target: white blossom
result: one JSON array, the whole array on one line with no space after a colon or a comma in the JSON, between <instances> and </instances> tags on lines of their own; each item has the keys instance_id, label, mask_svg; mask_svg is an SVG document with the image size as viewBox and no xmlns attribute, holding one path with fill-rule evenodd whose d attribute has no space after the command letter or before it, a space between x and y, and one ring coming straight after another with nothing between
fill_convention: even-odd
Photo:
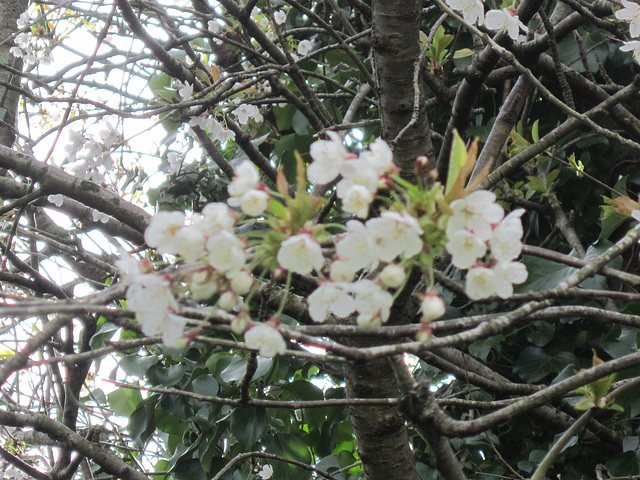
<instances>
[{"instance_id":1,"label":"white blossom","mask_svg":"<svg viewBox=\"0 0 640 480\"><path fill-rule=\"evenodd\" d=\"M234 228L236 219L234 212L229 209L228 204L217 202L208 204L203 208L202 213L201 228L206 236L213 236L223 231L232 232Z\"/></svg>"},{"instance_id":2,"label":"white blossom","mask_svg":"<svg viewBox=\"0 0 640 480\"><path fill-rule=\"evenodd\" d=\"M365 225L355 220L351 220L346 223L348 233L340 239L336 245L336 254L340 261L344 262L345 270L351 271L351 277L356 272L376 262L377 258L374 253L374 248L372 238Z\"/></svg>"},{"instance_id":3,"label":"white blossom","mask_svg":"<svg viewBox=\"0 0 640 480\"><path fill-rule=\"evenodd\" d=\"M15 44L22 49L25 50L29 47L30 39L31 38L29 34L24 32L17 35L16 36L14 40Z\"/></svg>"},{"instance_id":4,"label":"white blossom","mask_svg":"<svg viewBox=\"0 0 640 480\"><path fill-rule=\"evenodd\" d=\"M359 325L365 328L378 326L388 320L393 302L393 297L391 294L376 283L370 280L362 280L352 285L352 290L355 295L355 307L359 314L357 321Z\"/></svg>"},{"instance_id":5,"label":"white blossom","mask_svg":"<svg viewBox=\"0 0 640 480\"><path fill-rule=\"evenodd\" d=\"M621 0L624 8L620 9L615 12L615 17L621 20L629 21L629 28L631 37L636 38L640 36L640 5L636 3L626 0Z\"/></svg>"},{"instance_id":6,"label":"white blossom","mask_svg":"<svg viewBox=\"0 0 640 480\"><path fill-rule=\"evenodd\" d=\"M341 260L334 260L330 266L330 277L331 281L336 282L349 282L354 278L355 272L351 267L347 261Z\"/></svg>"},{"instance_id":7,"label":"white blossom","mask_svg":"<svg viewBox=\"0 0 640 480\"><path fill-rule=\"evenodd\" d=\"M286 19L286 12L279 10L281 11L275 11L273 14L275 23L279 25L281 25L285 23Z\"/></svg>"},{"instance_id":8,"label":"white blossom","mask_svg":"<svg viewBox=\"0 0 640 480\"><path fill-rule=\"evenodd\" d=\"M512 227L507 224L500 223L494 230L489 243L493 257L500 262L508 262L517 258L520 254L522 250L521 234L522 230L516 227Z\"/></svg>"},{"instance_id":9,"label":"white blossom","mask_svg":"<svg viewBox=\"0 0 640 480\"><path fill-rule=\"evenodd\" d=\"M286 350L286 344L278 330L266 324L261 323L249 328L244 335L246 344L250 348L259 350L259 354L264 357L273 357L278 354L283 355Z\"/></svg>"},{"instance_id":10,"label":"white blossom","mask_svg":"<svg viewBox=\"0 0 640 480\"><path fill-rule=\"evenodd\" d=\"M623 45L619 47L621 51L627 52L631 52L633 58L636 62L640 63L640 41L636 40L631 40L633 41L623 42Z\"/></svg>"},{"instance_id":11,"label":"white blossom","mask_svg":"<svg viewBox=\"0 0 640 480\"><path fill-rule=\"evenodd\" d=\"M528 31L527 27L519 19L516 10L512 7L496 10L491 10L486 14L485 21L485 25L488 29L496 31L506 32L512 40L517 40L519 35L520 30Z\"/></svg>"},{"instance_id":12,"label":"white blossom","mask_svg":"<svg viewBox=\"0 0 640 480\"><path fill-rule=\"evenodd\" d=\"M224 311L231 312L235 307L238 303L239 296L233 291L228 290L223 292L219 299L218 298L217 306Z\"/></svg>"},{"instance_id":13,"label":"white blossom","mask_svg":"<svg viewBox=\"0 0 640 480\"><path fill-rule=\"evenodd\" d=\"M267 480L272 477L273 473L273 468L270 464L265 464L262 468L260 472L258 472L258 476L263 480ZM278 13L283 13L281 12L275 12L274 16Z\"/></svg>"},{"instance_id":14,"label":"white blossom","mask_svg":"<svg viewBox=\"0 0 640 480\"><path fill-rule=\"evenodd\" d=\"M73 156L82 149L84 144L85 140L84 136L80 133L73 130L68 131L68 143L64 146L64 150L69 153L69 156Z\"/></svg>"},{"instance_id":15,"label":"white blossom","mask_svg":"<svg viewBox=\"0 0 640 480\"><path fill-rule=\"evenodd\" d=\"M315 322L324 322L331 312L338 318L345 318L355 311L355 301L343 287L341 283L333 283L324 281L308 298L309 314Z\"/></svg>"},{"instance_id":16,"label":"white blossom","mask_svg":"<svg viewBox=\"0 0 640 480\"><path fill-rule=\"evenodd\" d=\"M178 82L178 92L181 98L186 101L186 100L190 99L193 95L194 90L192 85L188 82L182 83L183 82Z\"/></svg>"},{"instance_id":17,"label":"white blossom","mask_svg":"<svg viewBox=\"0 0 640 480\"><path fill-rule=\"evenodd\" d=\"M313 183L321 184L326 184L334 180L340 174L345 161L350 155L344 146L340 137L336 132L329 131L325 133L329 138L329 140L320 140L313 143L310 148L310 155L313 161L309 166L307 170L307 177Z\"/></svg>"},{"instance_id":18,"label":"white blossom","mask_svg":"<svg viewBox=\"0 0 640 480\"><path fill-rule=\"evenodd\" d=\"M345 192L343 192L342 201L343 209L345 212L353 214L360 218L365 218L368 216L369 208L374 197L370 191L365 186L354 184Z\"/></svg>"},{"instance_id":19,"label":"white blossom","mask_svg":"<svg viewBox=\"0 0 640 480\"><path fill-rule=\"evenodd\" d=\"M233 272L244 268L246 260L245 248L243 242L231 232L227 231L223 231L207 239L206 248L209 253L208 257L210 265L217 270L221 272Z\"/></svg>"},{"instance_id":20,"label":"white blossom","mask_svg":"<svg viewBox=\"0 0 640 480\"><path fill-rule=\"evenodd\" d=\"M58 207L62 207L64 199L64 196L60 194L55 194L53 195L48 195L47 200L53 204Z\"/></svg>"},{"instance_id":21,"label":"white blossom","mask_svg":"<svg viewBox=\"0 0 640 480\"><path fill-rule=\"evenodd\" d=\"M241 197L250 190L254 189L259 185L260 181L259 173L253 163L248 160L245 160L235 167L234 170L235 175L228 187L228 193L233 197Z\"/></svg>"},{"instance_id":22,"label":"white blossom","mask_svg":"<svg viewBox=\"0 0 640 480\"><path fill-rule=\"evenodd\" d=\"M475 300L479 300L493 296L497 293L497 280L494 271L488 268L482 267L474 267L467 272L465 290L470 299Z\"/></svg>"},{"instance_id":23,"label":"white blossom","mask_svg":"<svg viewBox=\"0 0 640 480\"><path fill-rule=\"evenodd\" d=\"M109 215L103 213L95 209L93 209L92 214L92 221L95 223L99 223L97 222L104 223L108 223L110 218Z\"/></svg>"},{"instance_id":24,"label":"white blossom","mask_svg":"<svg viewBox=\"0 0 640 480\"><path fill-rule=\"evenodd\" d=\"M299 55L304 56L311 52L312 46L311 42L308 40L302 40L298 45L297 51Z\"/></svg>"},{"instance_id":25,"label":"white blossom","mask_svg":"<svg viewBox=\"0 0 640 480\"><path fill-rule=\"evenodd\" d=\"M473 192L463 199L456 200L450 204L453 211L453 213L448 222L446 230L447 237L451 238L459 230L466 229L479 236L483 241L487 241L491 237L492 231L492 225L501 221L504 215L503 209L495 202L496 198L492 192L481 190Z\"/></svg>"},{"instance_id":26,"label":"white blossom","mask_svg":"<svg viewBox=\"0 0 640 480\"><path fill-rule=\"evenodd\" d=\"M24 11L19 17L16 22L17 25L19 29L23 29L27 27L31 20L30 15L28 11Z\"/></svg>"},{"instance_id":27,"label":"white blossom","mask_svg":"<svg viewBox=\"0 0 640 480\"><path fill-rule=\"evenodd\" d=\"M176 211L170 212L162 211L152 217L144 235L145 241L150 247L156 248L159 253L176 253L180 247L180 242L177 233L180 229L184 227L185 217L184 213Z\"/></svg>"},{"instance_id":28,"label":"white blossom","mask_svg":"<svg viewBox=\"0 0 640 480\"><path fill-rule=\"evenodd\" d=\"M320 271L324 264L324 259L320 245L308 234L300 234L290 237L283 241L277 255L277 261L282 268L300 274L307 274L314 270Z\"/></svg>"},{"instance_id":29,"label":"white blossom","mask_svg":"<svg viewBox=\"0 0 640 480\"><path fill-rule=\"evenodd\" d=\"M459 230L451 237L446 245L446 249L452 256L452 264L459 269L467 269L474 265L478 259L485 255L487 248L485 242L481 240L478 236L466 230Z\"/></svg>"},{"instance_id":30,"label":"white blossom","mask_svg":"<svg viewBox=\"0 0 640 480\"><path fill-rule=\"evenodd\" d=\"M360 154L360 158L362 159L374 169L378 175L384 175L393 169L393 153L387 143L383 139L379 138L369 145L369 150L362 151Z\"/></svg>"},{"instance_id":31,"label":"white blossom","mask_svg":"<svg viewBox=\"0 0 640 480\"><path fill-rule=\"evenodd\" d=\"M202 258L205 254L205 238L200 227L201 221L195 219L199 219L201 217L195 217L194 222L178 230L176 234L176 239L178 243L178 248L175 253L176 253L183 257L188 261L194 261Z\"/></svg>"},{"instance_id":32,"label":"white blossom","mask_svg":"<svg viewBox=\"0 0 640 480\"><path fill-rule=\"evenodd\" d=\"M446 0L447 5L453 9L461 13L465 22L473 25L475 24L482 25L484 21L484 6L482 0Z\"/></svg>"},{"instance_id":33,"label":"white blossom","mask_svg":"<svg viewBox=\"0 0 640 480\"><path fill-rule=\"evenodd\" d=\"M520 284L525 282L528 276L528 273L524 264L517 262L512 262L507 261L496 264L492 269L495 275L496 294L504 299L511 297L513 294L513 284Z\"/></svg>"},{"instance_id":34,"label":"white blossom","mask_svg":"<svg viewBox=\"0 0 640 480\"><path fill-rule=\"evenodd\" d=\"M254 189L244 194L240 199L240 207L243 213L250 216L257 217L263 214L268 208L270 195L266 191Z\"/></svg>"},{"instance_id":35,"label":"white blossom","mask_svg":"<svg viewBox=\"0 0 640 480\"><path fill-rule=\"evenodd\" d=\"M101 141L102 145L108 149L118 142L119 138L119 134L113 125L109 122L104 122L101 127L99 134Z\"/></svg>"},{"instance_id":36,"label":"white blossom","mask_svg":"<svg viewBox=\"0 0 640 480\"><path fill-rule=\"evenodd\" d=\"M256 105L240 104L233 112L237 119L240 124L246 125L250 118L259 123L263 121L263 117Z\"/></svg>"},{"instance_id":37,"label":"white blossom","mask_svg":"<svg viewBox=\"0 0 640 480\"><path fill-rule=\"evenodd\" d=\"M388 211L382 213L379 217L368 220L366 224L367 228L367 232L371 235L374 255L380 260L386 262L390 262L401 255L406 258L410 258L416 255L422 250L423 244L420 237L423 232L417 220L409 214L392 211Z\"/></svg>"}]
</instances>

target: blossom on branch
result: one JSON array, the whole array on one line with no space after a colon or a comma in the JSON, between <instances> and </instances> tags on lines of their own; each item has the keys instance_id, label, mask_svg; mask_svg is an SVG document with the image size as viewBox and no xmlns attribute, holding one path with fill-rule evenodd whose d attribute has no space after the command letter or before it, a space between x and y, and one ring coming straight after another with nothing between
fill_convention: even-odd
<instances>
[{"instance_id":1,"label":"blossom on branch","mask_svg":"<svg viewBox=\"0 0 640 480\"><path fill-rule=\"evenodd\" d=\"M500 10L491 10L486 14L485 21L485 26L491 30L507 33L510 38L517 41L521 29L526 32L528 29L518 18L516 10L512 7L508 7Z\"/></svg>"},{"instance_id":2,"label":"blossom on branch","mask_svg":"<svg viewBox=\"0 0 640 480\"><path fill-rule=\"evenodd\" d=\"M482 0L445 0L448 6L462 14L464 21L472 25L476 24L481 25L484 23L484 6Z\"/></svg>"},{"instance_id":3,"label":"blossom on branch","mask_svg":"<svg viewBox=\"0 0 640 480\"><path fill-rule=\"evenodd\" d=\"M260 323L249 328L244 334L245 342L249 348L258 350L261 356L270 358L279 354L281 355L285 353L286 349L286 344L282 336L279 331L268 324Z\"/></svg>"},{"instance_id":4,"label":"blossom on branch","mask_svg":"<svg viewBox=\"0 0 640 480\"><path fill-rule=\"evenodd\" d=\"M293 272L305 275L311 273L313 270L320 271L324 264L324 259L320 245L314 240L310 234L300 234L290 237L281 243L277 256L277 261L282 268Z\"/></svg>"},{"instance_id":5,"label":"blossom on branch","mask_svg":"<svg viewBox=\"0 0 640 480\"><path fill-rule=\"evenodd\" d=\"M615 17L621 20L629 21L629 28L631 37L636 38L640 36L640 5L636 3L626 0L622 0L623 8L616 11L615 13Z\"/></svg>"}]
</instances>

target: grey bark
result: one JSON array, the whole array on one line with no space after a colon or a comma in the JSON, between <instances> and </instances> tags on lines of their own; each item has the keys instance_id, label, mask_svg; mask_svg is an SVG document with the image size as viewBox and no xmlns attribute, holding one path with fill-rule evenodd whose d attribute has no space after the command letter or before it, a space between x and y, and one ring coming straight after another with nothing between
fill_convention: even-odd
<instances>
[{"instance_id":1,"label":"grey bark","mask_svg":"<svg viewBox=\"0 0 640 480\"><path fill-rule=\"evenodd\" d=\"M28 0L6 0L0 3L0 145L11 147L15 139L16 116L20 97L19 93L3 85L7 84L19 86L21 77L2 67L6 65L16 70L21 70L22 66L21 59L12 56L9 52L10 48L14 46L13 35L17 29L16 21L28 5Z\"/></svg>"}]
</instances>

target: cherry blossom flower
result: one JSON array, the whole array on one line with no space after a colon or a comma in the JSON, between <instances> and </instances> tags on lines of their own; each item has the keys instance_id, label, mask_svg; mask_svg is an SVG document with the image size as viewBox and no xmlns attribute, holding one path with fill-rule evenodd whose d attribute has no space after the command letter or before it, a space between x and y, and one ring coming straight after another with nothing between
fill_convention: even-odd
<instances>
[{"instance_id":1,"label":"cherry blossom flower","mask_svg":"<svg viewBox=\"0 0 640 480\"><path fill-rule=\"evenodd\" d=\"M231 232L223 231L218 234L209 238L206 244L206 248L209 253L208 257L210 265L217 270L221 272L233 272L244 268L246 260L246 255L243 242Z\"/></svg>"},{"instance_id":2,"label":"cherry blossom flower","mask_svg":"<svg viewBox=\"0 0 640 480\"><path fill-rule=\"evenodd\" d=\"M355 220L351 220L346 223L348 233L336 243L336 254L340 261L344 262L352 277L354 273L364 268L377 262L377 258L374 253L372 238L365 225Z\"/></svg>"},{"instance_id":3,"label":"cherry blossom flower","mask_svg":"<svg viewBox=\"0 0 640 480\"><path fill-rule=\"evenodd\" d=\"M517 40L519 35L520 30L527 31L528 29L518 18L516 10L512 7L508 7L500 10L491 10L486 14L485 21L485 25L488 29L496 31L506 32L512 40Z\"/></svg>"},{"instance_id":4,"label":"cherry blossom flower","mask_svg":"<svg viewBox=\"0 0 640 480\"><path fill-rule=\"evenodd\" d=\"M193 90L193 85L189 84L189 82L181 83L183 82L178 82L178 88L179 86L178 92L181 98L186 101L192 97L194 89Z\"/></svg>"},{"instance_id":5,"label":"cherry blossom flower","mask_svg":"<svg viewBox=\"0 0 640 480\"><path fill-rule=\"evenodd\" d=\"M334 314L337 318L345 318L355 311L355 301L342 286L340 283L333 283L324 281L308 298L309 314L315 322L324 322L330 313Z\"/></svg>"},{"instance_id":6,"label":"cherry blossom flower","mask_svg":"<svg viewBox=\"0 0 640 480\"><path fill-rule=\"evenodd\" d=\"M523 246L521 240L522 228L513 227L508 224L500 223L494 230L489 243L493 257L500 262L509 262L515 259L520 255Z\"/></svg>"},{"instance_id":7,"label":"cherry blossom flower","mask_svg":"<svg viewBox=\"0 0 640 480\"><path fill-rule=\"evenodd\" d=\"M180 248L180 241L176 233L184 227L185 217L184 213L176 211L170 212L162 211L152 217L144 235L145 241L150 247L156 248L157 252L165 254L170 253L176 253Z\"/></svg>"},{"instance_id":8,"label":"cherry blossom flower","mask_svg":"<svg viewBox=\"0 0 640 480\"><path fill-rule=\"evenodd\" d=\"M177 253L188 261L194 261L201 258L205 255L205 238L200 227L201 222L193 223L195 224L185 226L176 232L176 240L178 243Z\"/></svg>"},{"instance_id":9,"label":"cherry blossom flower","mask_svg":"<svg viewBox=\"0 0 640 480\"><path fill-rule=\"evenodd\" d=\"M344 162L341 172L343 179L338 183L336 191L338 197L342 199L346 197L349 191L353 186L358 185L365 187L372 195L376 193L378 186L379 176L375 168L362 156L356 159L349 159Z\"/></svg>"},{"instance_id":10,"label":"cherry blossom flower","mask_svg":"<svg viewBox=\"0 0 640 480\"><path fill-rule=\"evenodd\" d=\"M524 264L517 262L510 262L506 261L497 263L492 269L495 275L496 292L498 296L504 299L511 297L513 294L513 284L520 284L525 282L528 276L528 273Z\"/></svg>"},{"instance_id":11,"label":"cherry blossom flower","mask_svg":"<svg viewBox=\"0 0 640 480\"><path fill-rule=\"evenodd\" d=\"M266 191L254 189L248 191L238 199L233 197L229 199L229 206L237 206L236 203L239 203L240 208L244 214L254 217L261 216L268 208L270 195Z\"/></svg>"},{"instance_id":12,"label":"cherry blossom flower","mask_svg":"<svg viewBox=\"0 0 640 480\"><path fill-rule=\"evenodd\" d=\"M310 53L312 49L312 45L310 41L308 40L302 40L298 45L297 51L299 55L304 56L305 56Z\"/></svg>"},{"instance_id":13,"label":"cherry blossom flower","mask_svg":"<svg viewBox=\"0 0 640 480\"><path fill-rule=\"evenodd\" d=\"M477 266L468 271L466 279L465 291L471 300L479 300L493 296L497 293L497 280L494 271L488 268Z\"/></svg>"},{"instance_id":14,"label":"cherry blossom flower","mask_svg":"<svg viewBox=\"0 0 640 480\"><path fill-rule=\"evenodd\" d=\"M217 274L209 269L204 269L195 272L189 276L188 280L189 290L193 296L193 298L199 301L207 300L217 293L219 288L218 282L220 279L220 274Z\"/></svg>"},{"instance_id":15,"label":"cherry blossom flower","mask_svg":"<svg viewBox=\"0 0 640 480\"><path fill-rule=\"evenodd\" d=\"M233 232L236 218L234 212L229 209L228 204L217 202L208 204L203 208L202 213L201 227L205 236L212 236L224 231Z\"/></svg>"},{"instance_id":16,"label":"cherry blossom flower","mask_svg":"<svg viewBox=\"0 0 640 480\"><path fill-rule=\"evenodd\" d=\"M234 170L235 175L228 187L228 194L234 197L241 197L250 190L254 189L260 185L260 176L258 171L252 162L245 160L235 167Z\"/></svg>"},{"instance_id":17,"label":"cherry blossom flower","mask_svg":"<svg viewBox=\"0 0 640 480\"><path fill-rule=\"evenodd\" d=\"M19 17L16 22L17 25L19 29L23 29L27 27L31 20L30 15L28 11L24 11Z\"/></svg>"},{"instance_id":18,"label":"cherry blossom flower","mask_svg":"<svg viewBox=\"0 0 640 480\"><path fill-rule=\"evenodd\" d=\"M60 194L51 194L53 195L48 195L47 200L53 204L58 207L62 207L64 200L64 196Z\"/></svg>"},{"instance_id":19,"label":"cherry blossom flower","mask_svg":"<svg viewBox=\"0 0 640 480\"><path fill-rule=\"evenodd\" d=\"M281 25L285 23L286 19L286 12L279 10L281 11L275 11L273 14L275 23L279 25Z\"/></svg>"},{"instance_id":20,"label":"cherry blossom flower","mask_svg":"<svg viewBox=\"0 0 640 480\"><path fill-rule=\"evenodd\" d=\"M393 153L387 143L383 139L379 138L369 145L369 150L360 152L360 158L362 159L375 170L378 175L383 175L393 170L394 166L393 161Z\"/></svg>"},{"instance_id":21,"label":"cherry blossom flower","mask_svg":"<svg viewBox=\"0 0 640 480\"><path fill-rule=\"evenodd\" d=\"M371 235L374 255L380 260L386 262L390 262L401 255L405 258L410 258L416 255L422 250L423 244L420 237L423 232L417 220L413 217L406 213L401 213L393 211L389 211L381 213L380 217L370 219L366 224L367 228L367 232Z\"/></svg>"},{"instance_id":22,"label":"cherry blossom flower","mask_svg":"<svg viewBox=\"0 0 640 480\"><path fill-rule=\"evenodd\" d=\"M374 197L370 191L365 187L361 185L353 185L345 192L343 192L342 201L343 209L345 212L353 214L360 218L365 218L368 216L369 208Z\"/></svg>"},{"instance_id":23,"label":"cherry blossom flower","mask_svg":"<svg viewBox=\"0 0 640 480\"><path fill-rule=\"evenodd\" d=\"M259 123L263 121L263 117L256 105L240 104L233 112L237 119L240 124L246 125L250 118Z\"/></svg>"},{"instance_id":24,"label":"cherry blossom flower","mask_svg":"<svg viewBox=\"0 0 640 480\"><path fill-rule=\"evenodd\" d=\"M330 131L326 133L330 140L320 140L313 143L310 148L310 155L313 161L307 169L307 176L310 181L317 184L326 184L334 180L341 172L344 162L350 155L344 146L340 137L337 133Z\"/></svg>"},{"instance_id":25,"label":"cherry blossom flower","mask_svg":"<svg viewBox=\"0 0 640 480\"><path fill-rule=\"evenodd\" d=\"M177 308L177 304L167 283L157 276L152 274L138 275L131 278L131 283L126 295L127 307L136 313L136 317L144 334L151 336L161 335L163 343L172 347L182 346L181 340L186 322L185 318L169 313Z\"/></svg>"},{"instance_id":26,"label":"cherry blossom flower","mask_svg":"<svg viewBox=\"0 0 640 480\"><path fill-rule=\"evenodd\" d=\"M334 260L330 267L330 277L331 281L336 282L349 282L354 278L355 272L351 267L347 261L341 260Z\"/></svg>"},{"instance_id":27,"label":"cherry blossom flower","mask_svg":"<svg viewBox=\"0 0 640 480\"><path fill-rule=\"evenodd\" d=\"M484 21L484 6L482 1L478 0L446 0L447 5L453 9L461 13L465 22L473 25L475 24L482 25Z\"/></svg>"},{"instance_id":28,"label":"cherry blossom flower","mask_svg":"<svg viewBox=\"0 0 640 480\"><path fill-rule=\"evenodd\" d=\"M640 36L640 5L636 3L626 0L622 0L623 8L615 12L615 17L621 20L629 21L629 28L631 37L636 38Z\"/></svg>"},{"instance_id":29,"label":"cherry blossom flower","mask_svg":"<svg viewBox=\"0 0 640 480\"><path fill-rule=\"evenodd\" d=\"M270 464L265 464L262 468L260 472L258 472L258 476L263 480L267 480L271 478L273 474L273 468ZM278 13L284 13L282 12L276 12L275 11L274 16Z\"/></svg>"},{"instance_id":30,"label":"cherry blossom flower","mask_svg":"<svg viewBox=\"0 0 640 480\"><path fill-rule=\"evenodd\" d=\"M447 237L451 238L459 230L466 229L477 235L484 241L488 240L491 236L492 232L492 224L498 223L503 218L504 214L502 207L495 203L496 198L494 193L483 190L479 190L473 192L463 199L456 200L450 204L453 213L448 222L446 230Z\"/></svg>"},{"instance_id":31,"label":"cherry blossom flower","mask_svg":"<svg viewBox=\"0 0 640 480\"><path fill-rule=\"evenodd\" d=\"M355 296L355 307L359 314L357 321L361 327L366 328L378 326L388 320L393 302L393 296L379 285L371 280L362 280L353 284L351 288Z\"/></svg>"},{"instance_id":32,"label":"cherry blossom flower","mask_svg":"<svg viewBox=\"0 0 640 480\"><path fill-rule=\"evenodd\" d=\"M255 349L259 350L259 354L264 357L273 357L278 354L283 355L286 350L286 344L282 336L279 331L267 324L261 323L250 328L244 333L245 342L249 348Z\"/></svg>"},{"instance_id":33,"label":"cherry blossom flower","mask_svg":"<svg viewBox=\"0 0 640 480\"><path fill-rule=\"evenodd\" d=\"M439 296L432 290L425 295L421 303L423 319L427 321L431 321L443 316L446 310L446 307L443 299Z\"/></svg>"},{"instance_id":34,"label":"cherry blossom flower","mask_svg":"<svg viewBox=\"0 0 640 480\"><path fill-rule=\"evenodd\" d=\"M631 40L633 41L623 42L623 46L620 46L620 50L626 52L631 52L634 60L638 63L640 63L640 41L636 40Z\"/></svg>"},{"instance_id":35,"label":"cherry blossom flower","mask_svg":"<svg viewBox=\"0 0 640 480\"><path fill-rule=\"evenodd\" d=\"M487 248L485 242L481 240L478 236L466 230L459 230L451 237L446 245L446 249L452 256L452 264L459 269L467 269L476 263L477 260L485 255Z\"/></svg>"},{"instance_id":36,"label":"cherry blossom flower","mask_svg":"<svg viewBox=\"0 0 640 480\"><path fill-rule=\"evenodd\" d=\"M281 267L286 270L301 274L307 274L314 270L320 271L324 264L324 259L320 245L308 234L301 234L290 237L283 241L277 255L277 260Z\"/></svg>"}]
</instances>

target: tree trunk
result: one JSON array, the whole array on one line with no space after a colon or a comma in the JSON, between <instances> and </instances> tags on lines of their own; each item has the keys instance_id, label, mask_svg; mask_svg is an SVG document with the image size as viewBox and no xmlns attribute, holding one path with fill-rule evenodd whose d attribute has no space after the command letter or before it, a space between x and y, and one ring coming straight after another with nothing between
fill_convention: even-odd
<instances>
[{"instance_id":1,"label":"tree trunk","mask_svg":"<svg viewBox=\"0 0 640 480\"><path fill-rule=\"evenodd\" d=\"M3 85L8 83L17 87L20 83L20 77L5 69L0 67L0 145L11 147L15 139L15 128L17 112L20 96L17 91L8 89ZM0 62L16 70L22 70L22 60L14 57L8 52L14 45L12 38L17 29L16 21L27 8L28 0L5 0L0 3L0 38L4 40L0 45Z\"/></svg>"},{"instance_id":2,"label":"tree trunk","mask_svg":"<svg viewBox=\"0 0 640 480\"><path fill-rule=\"evenodd\" d=\"M421 2L414 0L373 0L373 58L376 77L382 133L382 138L393 145L395 162L402 170L402 176L409 180L415 179L414 163L417 157L423 155L433 158L433 151L427 114L425 106L421 75L417 76L417 84L414 84L414 72L420 53L420 36L419 23ZM412 126L402 133L401 137L395 140L399 133L411 122L414 111L416 88L419 90L418 115Z\"/></svg>"}]
</instances>

